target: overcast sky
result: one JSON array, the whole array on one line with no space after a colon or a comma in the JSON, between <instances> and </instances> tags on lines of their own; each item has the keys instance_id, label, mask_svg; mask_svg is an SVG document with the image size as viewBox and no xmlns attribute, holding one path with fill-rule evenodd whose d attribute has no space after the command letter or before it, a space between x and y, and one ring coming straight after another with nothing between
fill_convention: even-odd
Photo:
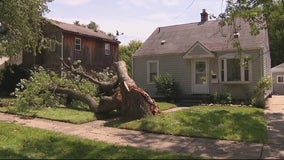
<instances>
[{"instance_id":1,"label":"overcast sky","mask_svg":"<svg viewBox=\"0 0 284 160\"><path fill-rule=\"evenodd\" d=\"M225 0L54 0L52 3L48 4L50 11L45 17L68 23L72 23L77 20L82 24L87 24L91 21L96 22L100 27L100 29L108 33L116 34L116 30L125 34L118 37L123 44L127 44L132 40L138 40L145 41L157 27L195 22L200 21L200 14L202 9L206 9L209 14L219 15L225 8Z\"/></svg>"}]
</instances>

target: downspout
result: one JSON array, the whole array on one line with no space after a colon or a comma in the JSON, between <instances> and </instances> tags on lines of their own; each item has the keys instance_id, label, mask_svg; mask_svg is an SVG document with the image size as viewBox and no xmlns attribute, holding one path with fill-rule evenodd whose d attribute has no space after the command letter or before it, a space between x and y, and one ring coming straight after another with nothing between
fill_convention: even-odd
<instances>
[{"instance_id":1,"label":"downspout","mask_svg":"<svg viewBox=\"0 0 284 160\"><path fill-rule=\"evenodd\" d=\"M261 79L264 75L264 63L263 65L264 61L263 56L264 58L263 53L263 51L261 50L259 51L260 59L259 57L260 61L261 69L261 73L260 77Z\"/></svg>"},{"instance_id":2,"label":"downspout","mask_svg":"<svg viewBox=\"0 0 284 160\"><path fill-rule=\"evenodd\" d=\"M64 53L63 55L64 47L64 36L62 32L61 33L61 55L60 56L63 61L64 59L63 60L64 57ZM62 76L63 66L63 62L60 61L61 65L60 74L61 72L61 78Z\"/></svg>"}]
</instances>

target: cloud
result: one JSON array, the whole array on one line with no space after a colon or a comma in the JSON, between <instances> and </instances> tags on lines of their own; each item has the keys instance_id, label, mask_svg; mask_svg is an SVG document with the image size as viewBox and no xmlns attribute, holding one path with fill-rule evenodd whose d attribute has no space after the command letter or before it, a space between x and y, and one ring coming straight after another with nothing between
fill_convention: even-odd
<instances>
[{"instance_id":1,"label":"cloud","mask_svg":"<svg viewBox=\"0 0 284 160\"><path fill-rule=\"evenodd\" d=\"M179 5L182 1L183 0L163 0L161 1L163 5L170 6L175 6Z\"/></svg>"},{"instance_id":2,"label":"cloud","mask_svg":"<svg viewBox=\"0 0 284 160\"><path fill-rule=\"evenodd\" d=\"M146 9L157 8L163 6L176 6L180 4L183 1L185 0L121 0L117 2L121 7L126 8L134 7L138 7Z\"/></svg>"},{"instance_id":3,"label":"cloud","mask_svg":"<svg viewBox=\"0 0 284 160\"><path fill-rule=\"evenodd\" d=\"M58 3L71 6L76 6L85 4L91 1L89 0L56 0L55 3Z\"/></svg>"}]
</instances>

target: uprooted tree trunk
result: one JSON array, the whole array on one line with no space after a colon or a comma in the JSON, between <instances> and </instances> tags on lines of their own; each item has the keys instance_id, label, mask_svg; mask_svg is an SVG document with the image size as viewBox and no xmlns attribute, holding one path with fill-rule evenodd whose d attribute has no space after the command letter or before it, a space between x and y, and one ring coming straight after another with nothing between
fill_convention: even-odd
<instances>
[{"instance_id":1,"label":"uprooted tree trunk","mask_svg":"<svg viewBox=\"0 0 284 160\"><path fill-rule=\"evenodd\" d=\"M145 116L154 115L158 113L159 113L159 109L154 100L142 89L138 87L133 79L129 77L127 70L126 65L124 61L120 61L115 63L117 71L119 83L119 89L116 94L109 102L110 103L117 105L116 100L120 101L119 105L121 105L121 113L123 117L131 119L137 119ZM100 105L100 107L104 108L111 104L105 103L105 105L104 106Z\"/></svg>"},{"instance_id":2,"label":"uprooted tree trunk","mask_svg":"<svg viewBox=\"0 0 284 160\"><path fill-rule=\"evenodd\" d=\"M55 92L66 94L71 97L79 100L89 105L90 109L96 113L107 113L116 109L120 110L122 116L128 119L136 119L141 118L145 116L154 115L160 112L158 107L153 99L142 89L138 87L133 79L129 77L127 70L126 65L124 61L115 62L116 71L117 71L118 80L110 82L102 82L98 81L94 78L84 73L72 70L72 67L68 66L69 65L64 64L66 68L70 70L75 74L77 74L84 78L85 78L102 88L107 92L107 90L116 90L115 94L111 96L104 96L100 97L100 101L98 105L94 98L89 95L84 94L79 91L71 90L72 89L57 88Z\"/></svg>"}]
</instances>

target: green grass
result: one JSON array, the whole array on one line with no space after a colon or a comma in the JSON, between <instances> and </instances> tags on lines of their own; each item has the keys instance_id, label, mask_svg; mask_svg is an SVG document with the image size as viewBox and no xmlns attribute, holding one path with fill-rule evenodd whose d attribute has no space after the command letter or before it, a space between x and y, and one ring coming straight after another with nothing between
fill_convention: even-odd
<instances>
[{"instance_id":1,"label":"green grass","mask_svg":"<svg viewBox=\"0 0 284 160\"><path fill-rule=\"evenodd\" d=\"M179 154L167 152L158 152L144 149L140 149L132 147L128 147L113 145L101 142L78 138L79 137L65 135L49 131L21 126L0 121L0 159L197 159L187 155Z\"/></svg>"},{"instance_id":2,"label":"green grass","mask_svg":"<svg viewBox=\"0 0 284 160\"><path fill-rule=\"evenodd\" d=\"M204 137L218 139L235 140L255 142L267 142L266 123L263 110L257 108L221 106L195 106L188 109L169 113L164 113L157 116L148 117L138 120L129 122L113 121L107 124L110 126L128 129L141 130L152 132L162 133L176 135L199 137Z\"/></svg>"},{"instance_id":3,"label":"green grass","mask_svg":"<svg viewBox=\"0 0 284 160\"><path fill-rule=\"evenodd\" d=\"M96 118L93 112L85 111L81 111L73 109L67 108L46 108L34 109L30 110L27 112L21 112L17 111L15 107L0 107L0 112L16 114L29 117L35 117L48 119L60 121L73 123L78 124L84 123L96 120Z\"/></svg>"},{"instance_id":4,"label":"green grass","mask_svg":"<svg viewBox=\"0 0 284 160\"><path fill-rule=\"evenodd\" d=\"M119 115L112 112L106 115L95 115L94 113L87 111L79 110L71 108L59 107L44 108L36 109L32 109L27 112L20 112L15 109L17 108L13 106L11 107L0 107L0 112L15 114L16 114L28 117L34 117L43 118L47 119L60 121L73 123L78 124L89 122L97 119L98 118L103 119L112 118ZM159 107L161 111L176 107L176 105L172 103L164 102L156 102Z\"/></svg>"},{"instance_id":5,"label":"green grass","mask_svg":"<svg viewBox=\"0 0 284 160\"><path fill-rule=\"evenodd\" d=\"M173 103L165 102L156 102L156 103L160 109L162 111L177 107L177 105Z\"/></svg>"}]
</instances>

